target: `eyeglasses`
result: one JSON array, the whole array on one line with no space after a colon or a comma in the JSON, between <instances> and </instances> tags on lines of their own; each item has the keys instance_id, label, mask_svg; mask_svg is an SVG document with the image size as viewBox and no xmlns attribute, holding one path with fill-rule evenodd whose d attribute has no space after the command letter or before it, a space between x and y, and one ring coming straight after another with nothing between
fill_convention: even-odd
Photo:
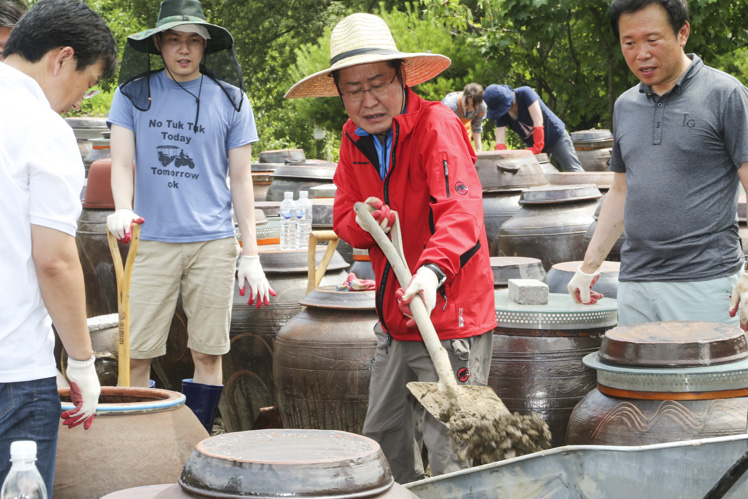
<instances>
[{"instance_id":1,"label":"eyeglasses","mask_svg":"<svg viewBox=\"0 0 748 499\"><path fill-rule=\"evenodd\" d=\"M100 93L101 90L99 89L92 89L83 94L83 99L89 99L95 96Z\"/></svg>"},{"instance_id":2,"label":"eyeglasses","mask_svg":"<svg viewBox=\"0 0 748 499\"><path fill-rule=\"evenodd\" d=\"M380 85L374 85L367 89L359 89L347 92L341 92L342 97L347 99L354 103L358 103L362 101L366 93L370 92L373 97L380 99L384 97L388 88L394 81L398 74L397 71L388 83L378 84Z\"/></svg>"}]
</instances>

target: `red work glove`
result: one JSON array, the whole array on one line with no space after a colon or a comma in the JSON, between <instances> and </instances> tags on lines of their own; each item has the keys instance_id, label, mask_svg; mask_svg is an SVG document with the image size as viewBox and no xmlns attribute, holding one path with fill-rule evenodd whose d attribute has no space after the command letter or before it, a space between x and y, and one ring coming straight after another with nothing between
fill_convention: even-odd
<instances>
[{"instance_id":1,"label":"red work glove","mask_svg":"<svg viewBox=\"0 0 748 499\"><path fill-rule=\"evenodd\" d=\"M412 316L409 304L416 294L419 294L423 300L429 315L433 310L436 303L436 293L439 286L439 280L436 274L430 269L426 267L421 267L413 277L405 290L398 288L395 294L401 312L406 316L410 318L406 323L407 327L416 327L416 323Z\"/></svg>"},{"instance_id":2,"label":"red work glove","mask_svg":"<svg viewBox=\"0 0 748 499\"><path fill-rule=\"evenodd\" d=\"M540 154L543 149L545 144L544 135L544 126L537 126L533 128L533 140L534 144L531 148L527 148L535 154Z\"/></svg>"},{"instance_id":3,"label":"red work glove","mask_svg":"<svg viewBox=\"0 0 748 499\"><path fill-rule=\"evenodd\" d=\"M591 290L601 275L599 271L589 274L581 270L581 264L568 284L567 288L570 294L576 303L585 304L594 304L605 296L601 293Z\"/></svg>"},{"instance_id":4,"label":"red work glove","mask_svg":"<svg viewBox=\"0 0 748 499\"><path fill-rule=\"evenodd\" d=\"M133 223L143 224L145 222L143 218L135 214L132 210L125 208L120 208L107 217L107 226L110 232L115 235L118 240L125 244L129 243L131 239L131 228Z\"/></svg>"},{"instance_id":5,"label":"red work glove","mask_svg":"<svg viewBox=\"0 0 748 499\"><path fill-rule=\"evenodd\" d=\"M494 149L497 150L507 150L507 146L503 143L497 143Z\"/></svg>"},{"instance_id":6,"label":"red work glove","mask_svg":"<svg viewBox=\"0 0 748 499\"><path fill-rule=\"evenodd\" d=\"M100 385L95 368L95 357L93 356L84 362L68 357L68 363L66 375L70 385L70 394L71 400L75 408L62 413L63 425L72 428L83 423L85 430L89 429L94 419L100 393Z\"/></svg>"},{"instance_id":7,"label":"red work glove","mask_svg":"<svg viewBox=\"0 0 748 499\"><path fill-rule=\"evenodd\" d=\"M365 200L366 207L371 212L373 217L381 227L385 233L388 233L395 220L395 214L391 211L390 207L382 202L379 198L374 197L370 197ZM356 216L356 221L363 230L368 231L358 216Z\"/></svg>"}]
</instances>

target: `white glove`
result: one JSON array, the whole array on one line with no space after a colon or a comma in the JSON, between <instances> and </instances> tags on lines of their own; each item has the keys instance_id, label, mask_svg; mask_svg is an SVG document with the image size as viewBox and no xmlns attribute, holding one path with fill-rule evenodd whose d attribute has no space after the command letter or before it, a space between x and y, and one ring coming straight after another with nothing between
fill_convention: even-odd
<instances>
[{"instance_id":1,"label":"white glove","mask_svg":"<svg viewBox=\"0 0 748 499\"><path fill-rule=\"evenodd\" d=\"M259 255L249 255L241 254L237 276L239 287L240 296L245 296L245 279L249 284L250 297L249 295L248 305L252 305L256 299L258 309L263 305L269 305L269 295L276 296L276 292L270 287L268 281L260 264Z\"/></svg>"},{"instance_id":2,"label":"white glove","mask_svg":"<svg viewBox=\"0 0 748 499\"><path fill-rule=\"evenodd\" d=\"M63 425L72 428L84 422L84 429L89 429L94 419L100 393L100 383L95 368L95 358L93 354L89 360L81 361L68 357L66 376L70 384L70 396L75 408L62 413Z\"/></svg>"},{"instance_id":3,"label":"white glove","mask_svg":"<svg viewBox=\"0 0 748 499\"><path fill-rule=\"evenodd\" d=\"M435 272L426 267L420 267L403 293L403 289L398 289L395 295L397 299L399 308L403 314L411 318L407 323L407 327L414 327L416 324L412 317L409 305L416 293L420 294L430 315L436 304L436 294L439 283L439 279Z\"/></svg>"},{"instance_id":4,"label":"white glove","mask_svg":"<svg viewBox=\"0 0 748 499\"><path fill-rule=\"evenodd\" d=\"M389 206L385 204L378 197L370 197L365 200L364 204L385 233L385 234L389 232L395 219L395 215L391 210ZM359 216L356 214L356 221L361 228L367 232L369 232L368 228L363 223Z\"/></svg>"},{"instance_id":5,"label":"white glove","mask_svg":"<svg viewBox=\"0 0 748 499\"><path fill-rule=\"evenodd\" d=\"M575 274L568 284L567 288L570 294L576 303L587 304L595 304L599 299L603 298L604 295L591 289L599 278L600 274L599 270L591 274L583 272L580 265Z\"/></svg>"},{"instance_id":6,"label":"white glove","mask_svg":"<svg viewBox=\"0 0 748 499\"><path fill-rule=\"evenodd\" d=\"M729 313L731 317L735 316L739 308L740 314L740 325L743 330L747 330L748 326L748 272L745 272L734 286L732 290L730 302L730 308Z\"/></svg>"},{"instance_id":7,"label":"white glove","mask_svg":"<svg viewBox=\"0 0 748 499\"><path fill-rule=\"evenodd\" d=\"M116 236L118 240L126 244L130 242L131 236L131 231L132 223L136 223L140 224L144 223L144 219L135 214L131 209L125 208L120 208L107 217L107 226L110 232Z\"/></svg>"}]
</instances>

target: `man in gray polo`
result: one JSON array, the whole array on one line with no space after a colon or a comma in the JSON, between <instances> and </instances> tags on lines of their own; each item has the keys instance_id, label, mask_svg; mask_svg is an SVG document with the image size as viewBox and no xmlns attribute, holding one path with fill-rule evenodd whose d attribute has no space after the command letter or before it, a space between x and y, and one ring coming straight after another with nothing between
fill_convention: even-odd
<instances>
[{"instance_id":1,"label":"man in gray polo","mask_svg":"<svg viewBox=\"0 0 748 499\"><path fill-rule=\"evenodd\" d=\"M731 305L730 296L743 271L744 258L736 220L738 185L748 185L748 90L735 78L705 65L697 55L685 53L684 48L690 33L686 0L614 0L610 8L610 20L628 66L641 82L620 96L615 105L613 120L614 142L610 167L615 173L613 184L605 199L596 229L581 266L569 284L569 291L579 303L593 303L602 296L590 289L599 274L598 269L625 227L626 241L622 249L618 293L619 325L668 320L693 320L738 324L735 313L740 292L737 286Z\"/></svg>"}]
</instances>

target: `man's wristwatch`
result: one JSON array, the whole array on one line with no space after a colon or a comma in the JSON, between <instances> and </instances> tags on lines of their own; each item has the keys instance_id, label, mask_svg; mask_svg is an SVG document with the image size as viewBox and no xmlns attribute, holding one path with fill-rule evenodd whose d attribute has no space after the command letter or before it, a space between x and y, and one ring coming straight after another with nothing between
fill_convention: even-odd
<instances>
[{"instance_id":1,"label":"man's wristwatch","mask_svg":"<svg viewBox=\"0 0 748 499\"><path fill-rule=\"evenodd\" d=\"M435 264L431 263L427 263L422 266L428 268L436 274L438 281L437 287L441 286L446 280L446 276L444 272Z\"/></svg>"}]
</instances>

